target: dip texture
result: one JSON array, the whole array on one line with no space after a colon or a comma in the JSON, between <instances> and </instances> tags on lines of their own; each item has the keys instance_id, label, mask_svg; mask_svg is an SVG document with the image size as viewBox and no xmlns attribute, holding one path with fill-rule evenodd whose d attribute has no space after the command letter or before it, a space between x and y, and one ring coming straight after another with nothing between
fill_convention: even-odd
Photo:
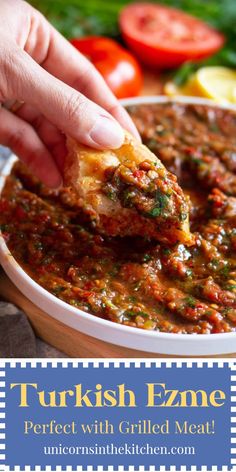
<instances>
[{"instance_id":1,"label":"dip texture","mask_svg":"<svg viewBox=\"0 0 236 472\"><path fill-rule=\"evenodd\" d=\"M4 188L0 205L0 225L7 244L16 259L29 275L47 290L66 302L87 312L114 322L139 328L172 333L196 334L229 332L236 330L236 113L213 107L169 103L165 104L133 106L128 109L138 127L144 142L161 160L166 167L177 176L178 182L190 198L190 225L195 241L190 248L182 244L170 245L153 242L146 238L115 238L98 235L89 221L88 215L80 208L77 195L67 189L56 191L48 190L27 172L21 163L16 164Z\"/></svg>"}]
</instances>

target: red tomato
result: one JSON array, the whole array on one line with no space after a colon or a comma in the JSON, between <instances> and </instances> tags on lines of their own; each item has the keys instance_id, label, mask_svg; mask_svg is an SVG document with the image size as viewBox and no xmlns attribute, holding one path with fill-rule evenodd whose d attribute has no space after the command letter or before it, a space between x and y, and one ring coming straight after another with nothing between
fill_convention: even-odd
<instances>
[{"instance_id":1,"label":"red tomato","mask_svg":"<svg viewBox=\"0 0 236 472\"><path fill-rule=\"evenodd\" d=\"M138 95L140 93L142 86L142 75L140 67L135 58L127 51L114 41L108 38L102 37L85 37L87 38L72 39L71 42L80 52L86 55L103 77L117 98L124 98Z\"/></svg>"},{"instance_id":2,"label":"red tomato","mask_svg":"<svg viewBox=\"0 0 236 472\"><path fill-rule=\"evenodd\" d=\"M147 65L158 68L169 68L176 67L188 60L194 60L206 58L216 52L223 46L224 40L224 36L203 22L179 10L152 3L134 3L124 8L120 15L120 25L123 37L127 44L140 60Z\"/></svg>"},{"instance_id":3,"label":"red tomato","mask_svg":"<svg viewBox=\"0 0 236 472\"><path fill-rule=\"evenodd\" d=\"M97 51L106 50L113 50L121 47L120 46L116 41L106 37L94 36L87 36L89 37L75 38L74 38L70 40L71 44L83 54L91 58L91 56L95 56L97 52Z\"/></svg>"}]
</instances>

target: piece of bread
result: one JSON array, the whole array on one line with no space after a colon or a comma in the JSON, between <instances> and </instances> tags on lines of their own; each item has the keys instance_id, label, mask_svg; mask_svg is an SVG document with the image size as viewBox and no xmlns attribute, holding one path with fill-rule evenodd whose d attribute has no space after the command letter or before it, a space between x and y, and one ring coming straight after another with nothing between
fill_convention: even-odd
<instances>
[{"instance_id":1,"label":"piece of bread","mask_svg":"<svg viewBox=\"0 0 236 472\"><path fill-rule=\"evenodd\" d=\"M159 159L145 146L141 144L126 131L124 144L118 149L99 151L79 144L71 138L67 139L68 154L65 164L64 176L65 184L76 189L82 200L84 210L89 213L98 231L111 236L142 236L172 244L178 242L191 243L192 239L189 229L189 208L184 193L177 183L176 177L167 171Z\"/></svg>"}]
</instances>

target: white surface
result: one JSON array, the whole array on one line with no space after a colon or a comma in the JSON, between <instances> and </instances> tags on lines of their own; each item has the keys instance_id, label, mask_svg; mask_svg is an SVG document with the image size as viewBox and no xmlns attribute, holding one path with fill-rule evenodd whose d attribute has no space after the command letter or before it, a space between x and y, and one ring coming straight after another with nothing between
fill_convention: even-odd
<instances>
[{"instance_id":1,"label":"white surface","mask_svg":"<svg viewBox=\"0 0 236 472\"><path fill-rule=\"evenodd\" d=\"M0 261L6 272L10 278L24 295L51 316L76 330L110 343L148 352L163 354L179 355L183 356L188 355L194 356L199 355L228 354L236 351L236 333L229 333L205 335L189 335L165 333L153 332L125 326L114 323L83 312L58 299L40 286L29 277L18 264L10 253L0 233ZM157 103L169 101L174 101L164 97L142 97L123 101L123 105L146 103ZM5 178L10 172L13 164L16 158L12 156L5 166L0 177L0 193L4 185ZM184 98L180 97L178 101L190 103L214 104L212 102L201 99ZM236 107L227 107L236 110Z\"/></svg>"}]
</instances>

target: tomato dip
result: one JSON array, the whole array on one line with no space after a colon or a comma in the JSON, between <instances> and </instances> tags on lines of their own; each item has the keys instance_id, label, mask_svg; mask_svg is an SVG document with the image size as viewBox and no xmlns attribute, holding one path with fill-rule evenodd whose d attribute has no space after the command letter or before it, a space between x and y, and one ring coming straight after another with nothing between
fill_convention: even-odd
<instances>
[{"instance_id":1,"label":"tomato dip","mask_svg":"<svg viewBox=\"0 0 236 472\"><path fill-rule=\"evenodd\" d=\"M110 238L99 235L79 205L77 195L65 188L55 191L46 188L19 163L15 165L5 184L0 205L0 226L8 247L17 261L34 280L57 297L73 306L96 316L121 324L148 330L172 333L201 334L230 332L236 330L236 114L232 111L211 106L164 103L153 105L139 105L130 107L129 111L137 126L144 142L161 160L166 167L177 176L179 184L190 198L190 222L195 241L190 248L182 244L168 245L154 242L144 237Z\"/></svg>"}]
</instances>

